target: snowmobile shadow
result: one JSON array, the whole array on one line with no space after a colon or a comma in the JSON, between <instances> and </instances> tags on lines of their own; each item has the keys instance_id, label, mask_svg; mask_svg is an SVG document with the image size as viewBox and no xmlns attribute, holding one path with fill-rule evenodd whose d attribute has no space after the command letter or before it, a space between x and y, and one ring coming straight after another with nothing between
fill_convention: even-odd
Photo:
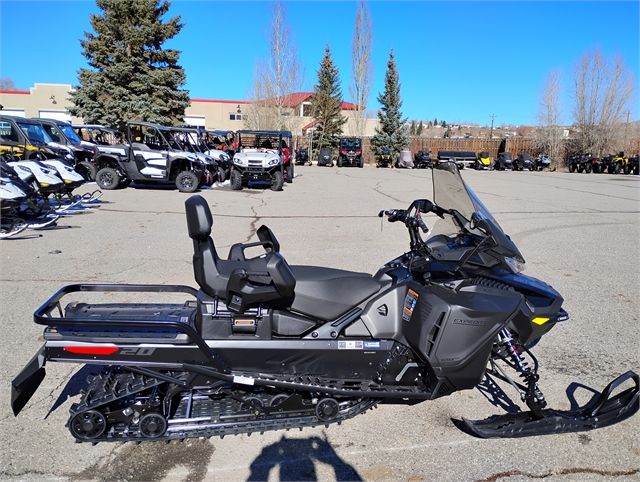
<instances>
[{"instance_id":1,"label":"snowmobile shadow","mask_svg":"<svg viewBox=\"0 0 640 482\"><path fill-rule=\"evenodd\" d=\"M485 398L493 405L504 410L506 413L516 413L521 411L520 407L509 397L489 374L486 374L483 380L476 387Z\"/></svg>"},{"instance_id":2,"label":"snowmobile shadow","mask_svg":"<svg viewBox=\"0 0 640 482\"><path fill-rule=\"evenodd\" d=\"M102 366L92 365L84 365L81 369L76 372L69 380L62 391L45 416L45 419L62 405L69 398L79 395L82 389L86 388L87 384L87 379L91 376L98 374L102 370Z\"/></svg>"},{"instance_id":3,"label":"snowmobile shadow","mask_svg":"<svg viewBox=\"0 0 640 482\"><path fill-rule=\"evenodd\" d=\"M335 480L340 481L359 481L363 480L355 468L340 458L325 436L321 437L316 436L300 439L287 438L284 434L279 441L263 448L262 451L250 465L250 474L247 481L261 481L270 479L270 473L274 468L279 467L279 481L313 481L318 480L314 463L319 462L329 465L333 468Z\"/></svg>"}]
</instances>

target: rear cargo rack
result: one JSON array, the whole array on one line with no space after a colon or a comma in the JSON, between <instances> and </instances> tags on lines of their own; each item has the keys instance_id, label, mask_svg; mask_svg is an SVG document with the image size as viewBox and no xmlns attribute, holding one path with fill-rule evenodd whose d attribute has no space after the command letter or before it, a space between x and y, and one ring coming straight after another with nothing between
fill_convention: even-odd
<instances>
[{"instance_id":1,"label":"rear cargo rack","mask_svg":"<svg viewBox=\"0 0 640 482\"><path fill-rule=\"evenodd\" d=\"M190 323L175 320L113 319L95 319L79 316L68 318L64 316L63 308L61 302L62 298L72 293L85 292L174 293L183 293L197 299L197 290L191 287L182 285L127 284L70 284L62 287L34 312L34 323L55 328L60 327L67 327L71 328L85 326L90 326L94 328L114 329L121 328L139 328L153 330L165 330L170 329L186 335L191 342L196 343L207 357L212 358L211 350L199 334ZM53 315L56 309L58 316Z\"/></svg>"}]
</instances>

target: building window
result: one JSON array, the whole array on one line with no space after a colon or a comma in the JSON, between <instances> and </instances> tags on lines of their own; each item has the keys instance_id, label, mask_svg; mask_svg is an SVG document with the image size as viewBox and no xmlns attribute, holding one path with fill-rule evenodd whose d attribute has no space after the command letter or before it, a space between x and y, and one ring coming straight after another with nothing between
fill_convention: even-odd
<instances>
[{"instance_id":1,"label":"building window","mask_svg":"<svg viewBox=\"0 0 640 482\"><path fill-rule=\"evenodd\" d=\"M229 120L235 121L236 120L241 121L239 120L243 120L243 116L244 115L233 112L229 113Z\"/></svg>"},{"instance_id":2,"label":"building window","mask_svg":"<svg viewBox=\"0 0 640 482\"><path fill-rule=\"evenodd\" d=\"M302 107L302 116L305 117L312 117L312 105L309 103L305 103Z\"/></svg>"}]
</instances>

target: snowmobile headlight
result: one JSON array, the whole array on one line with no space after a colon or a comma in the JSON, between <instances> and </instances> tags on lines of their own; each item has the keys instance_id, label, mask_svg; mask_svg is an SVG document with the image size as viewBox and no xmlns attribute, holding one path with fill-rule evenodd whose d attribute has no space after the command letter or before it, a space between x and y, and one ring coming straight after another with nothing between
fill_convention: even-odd
<instances>
[{"instance_id":1,"label":"snowmobile headlight","mask_svg":"<svg viewBox=\"0 0 640 482\"><path fill-rule=\"evenodd\" d=\"M268 165L271 166L276 165L280 163L280 160L276 158L277 159L272 159L268 161Z\"/></svg>"},{"instance_id":2,"label":"snowmobile headlight","mask_svg":"<svg viewBox=\"0 0 640 482\"><path fill-rule=\"evenodd\" d=\"M41 184L40 182L41 187L49 187L49 183L42 182Z\"/></svg>"},{"instance_id":3,"label":"snowmobile headlight","mask_svg":"<svg viewBox=\"0 0 640 482\"><path fill-rule=\"evenodd\" d=\"M65 179L64 182L65 184L69 184L72 183L72 180L68 179Z\"/></svg>"},{"instance_id":4,"label":"snowmobile headlight","mask_svg":"<svg viewBox=\"0 0 640 482\"><path fill-rule=\"evenodd\" d=\"M505 257L504 259L506 263L512 272L515 274L519 273L525 270L525 264L524 262L512 257Z\"/></svg>"}]
</instances>

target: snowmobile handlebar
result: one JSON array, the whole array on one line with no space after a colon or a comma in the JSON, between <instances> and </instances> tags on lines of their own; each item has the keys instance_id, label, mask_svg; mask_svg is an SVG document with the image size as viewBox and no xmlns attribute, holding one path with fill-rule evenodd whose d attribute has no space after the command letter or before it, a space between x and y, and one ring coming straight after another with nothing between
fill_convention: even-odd
<instances>
[{"instance_id":1,"label":"snowmobile handlebar","mask_svg":"<svg viewBox=\"0 0 640 482\"><path fill-rule=\"evenodd\" d=\"M389 222L395 222L399 221L405 224L409 232L411 243L411 248L414 249L424 244L422 239L419 234L418 229L426 234L429 230L421 215L432 212L441 217L449 211L438 206L426 199L418 199L413 201L407 209L398 209L382 210L378 213L378 217L382 217L386 216Z\"/></svg>"}]
</instances>

